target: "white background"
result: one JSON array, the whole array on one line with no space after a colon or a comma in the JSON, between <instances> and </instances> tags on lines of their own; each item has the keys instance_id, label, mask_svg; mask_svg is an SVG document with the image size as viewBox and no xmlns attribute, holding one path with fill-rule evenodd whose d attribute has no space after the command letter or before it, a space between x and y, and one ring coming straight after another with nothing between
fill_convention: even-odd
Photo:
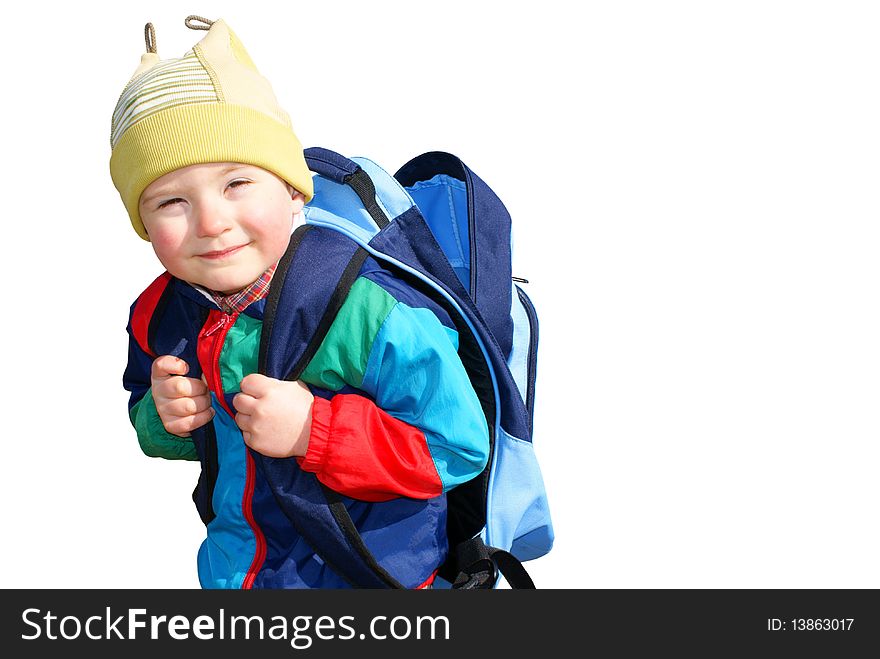
<instances>
[{"instance_id":1,"label":"white background","mask_svg":"<svg viewBox=\"0 0 880 659\"><path fill-rule=\"evenodd\" d=\"M143 49L143 23L155 22L161 57L179 57L204 35L183 27L186 12L227 20L290 113L302 143L370 157L390 171L424 150L450 150L470 165L503 198L515 222L514 274L525 278L542 322L534 437L553 511L557 542L551 554L526 565L540 588L880 587L877 514L880 365L878 177L880 173L879 10L870 2L395 2L201 2L180 9L180 3L49 3L36 12L18 2L5 9L2 40L2 273L6 301L2 315L2 563L5 587L197 587L195 553L204 533L190 498L198 465L144 458L128 421L121 377L126 358L125 320L133 299L161 270L149 246L134 235L108 173L110 114Z\"/></svg>"}]
</instances>

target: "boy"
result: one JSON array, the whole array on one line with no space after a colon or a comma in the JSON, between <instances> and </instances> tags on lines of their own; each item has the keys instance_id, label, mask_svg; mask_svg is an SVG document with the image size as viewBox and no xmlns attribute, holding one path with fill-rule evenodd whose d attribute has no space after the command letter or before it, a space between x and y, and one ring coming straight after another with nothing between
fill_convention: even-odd
<instances>
[{"instance_id":1,"label":"boy","mask_svg":"<svg viewBox=\"0 0 880 659\"><path fill-rule=\"evenodd\" d=\"M263 313L273 276L301 210L313 195L311 176L287 115L227 24L189 16L186 25L209 33L181 59L158 60L152 26L147 25L147 53L121 96L113 116L111 174L137 233L150 242L165 270L131 307L129 357L123 384L130 393L129 414L144 453L155 457L201 460L202 471L194 499L208 531L197 558L202 587L348 587L348 583L319 557L296 528L307 521L287 518L278 503L281 494L255 465L254 452L282 461L283 468L313 474L322 485L348 498L348 510L377 562L406 588L428 587L446 556L445 492L482 472L488 458L488 432L482 410L456 351L458 338L446 313L368 258L325 338L296 383L256 374Z\"/></svg>"}]
</instances>

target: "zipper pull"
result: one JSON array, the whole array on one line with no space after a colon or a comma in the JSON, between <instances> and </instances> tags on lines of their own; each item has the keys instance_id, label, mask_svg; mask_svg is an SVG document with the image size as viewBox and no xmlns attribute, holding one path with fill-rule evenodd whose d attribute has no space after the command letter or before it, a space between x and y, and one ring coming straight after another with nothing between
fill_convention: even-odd
<instances>
[{"instance_id":1,"label":"zipper pull","mask_svg":"<svg viewBox=\"0 0 880 659\"><path fill-rule=\"evenodd\" d=\"M208 337L215 333L226 325L231 316L224 314L213 326L206 330L203 336Z\"/></svg>"}]
</instances>

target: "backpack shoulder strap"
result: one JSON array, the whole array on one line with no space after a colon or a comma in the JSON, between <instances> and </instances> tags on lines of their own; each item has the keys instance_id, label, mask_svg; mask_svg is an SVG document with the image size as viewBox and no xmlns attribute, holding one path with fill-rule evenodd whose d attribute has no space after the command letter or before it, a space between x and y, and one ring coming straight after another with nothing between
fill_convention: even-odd
<instances>
[{"instance_id":1,"label":"backpack shoulder strap","mask_svg":"<svg viewBox=\"0 0 880 659\"><path fill-rule=\"evenodd\" d=\"M258 370L262 374L279 379L297 380L314 355L341 307L368 253L341 233L304 224L296 230L273 278L265 308L259 355ZM352 535L353 524L340 497L320 483L314 474L301 470L295 458L271 458L249 449L256 465L271 486L277 502L298 532L331 569L355 586L369 588L403 587L378 565L356 532Z\"/></svg>"},{"instance_id":2,"label":"backpack shoulder strap","mask_svg":"<svg viewBox=\"0 0 880 659\"><path fill-rule=\"evenodd\" d=\"M358 245L339 233L303 224L294 232L287 250L279 262L267 299L264 314L258 362L259 372L280 379L297 380L320 344L354 282L367 255Z\"/></svg>"}]
</instances>

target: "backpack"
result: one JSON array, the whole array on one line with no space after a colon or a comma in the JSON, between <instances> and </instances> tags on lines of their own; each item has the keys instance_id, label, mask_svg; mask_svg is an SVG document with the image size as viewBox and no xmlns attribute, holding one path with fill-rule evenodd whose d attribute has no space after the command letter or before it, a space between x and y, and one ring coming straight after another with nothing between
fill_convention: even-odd
<instances>
[{"instance_id":1,"label":"backpack","mask_svg":"<svg viewBox=\"0 0 880 659\"><path fill-rule=\"evenodd\" d=\"M305 150L306 162L314 175L315 197L304 209L306 223L294 232L288 249L277 268L264 313L258 372L280 379L297 380L323 340L366 258L373 258L406 283L432 298L448 311L459 333L459 353L486 415L491 447L488 465L479 476L447 492L447 530L450 552L435 584L467 589L496 587L499 571L513 588L535 588L521 562L544 556L552 547L554 535L543 480L531 441L539 322L533 304L511 274L511 223L509 214L494 192L458 158L445 152L427 152L406 163L392 176L367 158L349 159L322 147ZM271 458L252 452L259 468L272 485L279 505L321 558L356 587L403 587L377 563L361 538L341 496L320 483L313 475L290 467L291 459Z\"/></svg>"}]
</instances>

